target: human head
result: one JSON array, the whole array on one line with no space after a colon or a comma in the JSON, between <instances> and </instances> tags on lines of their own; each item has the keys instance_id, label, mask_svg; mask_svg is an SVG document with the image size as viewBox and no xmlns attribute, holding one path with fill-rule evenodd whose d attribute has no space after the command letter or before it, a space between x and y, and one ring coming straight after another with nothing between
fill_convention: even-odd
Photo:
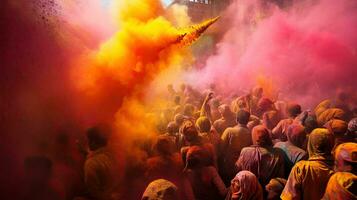
<instances>
[{"instance_id":1,"label":"human head","mask_svg":"<svg viewBox=\"0 0 357 200\"><path fill-rule=\"evenodd\" d=\"M247 124L249 121L250 117L250 113L247 111L242 109L238 111L237 114L237 122L238 124L247 125Z\"/></svg>"},{"instance_id":2,"label":"human head","mask_svg":"<svg viewBox=\"0 0 357 200\"><path fill-rule=\"evenodd\" d=\"M218 109L222 117L227 118L229 118L232 114L232 112L230 108L227 104L223 104L219 106Z\"/></svg>"},{"instance_id":3,"label":"human head","mask_svg":"<svg viewBox=\"0 0 357 200\"><path fill-rule=\"evenodd\" d=\"M259 86L255 86L257 87L254 87L252 91L252 95L258 98L261 98L263 95L263 88Z\"/></svg>"},{"instance_id":4,"label":"human head","mask_svg":"<svg viewBox=\"0 0 357 200\"><path fill-rule=\"evenodd\" d=\"M169 137L159 136L157 139L154 147L158 154L161 155L170 155L172 154L174 150L174 146L173 141L168 138Z\"/></svg>"},{"instance_id":5,"label":"human head","mask_svg":"<svg viewBox=\"0 0 357 200\"><path fill-rule=\"evenodd\" d=\"M191 104L187 103L187 105L186 103L183 109L183 115L190 117L192 117L194 113L194 106Z\"/></svg>"},{"instance_id":6,"label":"human head","mask_svg":"<svg viewBox=\"0 0 357 200\"><path fill-rule=\"evenodd\" d=\"M301 112L301 106L298 104L289 104L287 108L287 112L289 116L289 117L293 117L294 118L298 116Z\"/></svg>"},{"instance_id":7,"label":"human head","mask_svg":"<svg viewBox=\"0 0 357 200\"><path fill-rule=\"evenodd\" d=\"M267 191L267 200L280 200L280 196L285 186L287 181L285 179L281 178L272 178L269 183L265 186L265 190Z\"/></svg>"},{"instance_id":8,"label":"human head","mask_svg":"<svg viewBox=\"0 0 357 200\"><path fill-rule=\"evenodd\" d=\"M177 126L180 127L183 123L185 119L184 115L181 114L177 114L174 116L174 120Z\"/></svg>"},{"instance_id":9,"label":"human head","mask_svg":"<svg viewBox=\"0 0 357 200\"><path fill-rule=\"evenodd\" d=\"M182 125L181 129L182 135L183 133L184 138L187 142L192 143L196 142L198 139L198 133L196 128L192 121L188 120L186 120Z\"/></svg>"},{"instance_id":10,"label":"human head","mask_svg":"<svg viewBox=\"0 0 357 200\"><path fill-rule=\"evenodd\" d=\"M326 128L335 136L333 137L339 138L344 136L347 131L348 127L348 125L345 121L337 119L334 119L329 121L323 126Z\"/></svg>"},{"instance_id":11,"label":"human head","mask_svg":"<svg viewBox=\"0 0 357 200\"><path fill-rule=\"evenodd\" d=\"M273 109L273 105L274 105L273 101L268 98L261 98L258 102L257 106L260 111L260 112L264 113L263 112Z\"/></svg>"},{"instance_id":12,"label":"human head","mask_svg":"<svg viewBox=\"0 0 357 200\"><path fill-rule=\"evenodd\" d=\"M231 199L262 199L263 192L261 187L256 176L252 173L249 171L243 170L236 174L236 175L231 181L231 191L232 195Z\"/></svg>"},{"instance_id":13,"label":"human head","mask_svg":"<svg viewBox=\"0 0 357 200\"><path fill-rule=\"evenodd\" d=\"M335 167L336 171L345 172L350 172L356 174L357 172L357 143L349 142L347 143L343 143L338 146L335 151Z\"/></svg>"},{"instance_id":14,"label":"human head","mask_svg":"<svg viewBox=\"0 0 357 200\"><path fill-rule=\"evenodd\" d=\"M104 125L99 125L92 127L87 130L87 136L89 148L92 151L94 151L102 147L104 147L106 146L108 141L108 137L110 133L110 129L108 126Z\"/></svg>"},{"instance_id":15,"label":"human head","mask_svg":"<svg viewBox=\"0 0 357 200\"><path fill-rule=\"evenodd\" d=\"M262 125L257 125L259 126L255 126L252 131L252 141L254 145L258 145L263 147L268 146L272 146L272 141L270 137L268 129L266 128Z\"/></svg>"},{"instance_id":16,"label":"human head","mask_svg":"<svg viewBox=\"0 0 357 200\"><path fill-rule=\"evenodd\" d=\"M192 169L196 169L206 165L209 163L209 153L199 146L194 145L189 148L186 155L186 165L184 170Z\"/></svg>"},{"instance_id":17,"label":"human head","mask_svg":"<svg viewBox=\"0 0 357 200\"><path fill-rule=\"evenodd\" d=\"M304 143L306 138L306 134L305 129L302 125L298 124L293 124L289 126L287 130L287 138L289 142L300 148L302 148L302 147Z\"/></svg>"},{"instance_id":18,"label":"human head","mask_svg":"<svg viewBox=\"0 0 357 200\"><path fill-rule=\"evenodd\" d=\"M155 180L150 183L149 184L145 190L141 200L177 200L179 199L178 194L178 189L176 185L169 181L164 179L158 179L156 180Z\"/></svg>"},{"instance_id":19,"label":"human head","mask_svg":"<svg viewBox=\"0 0 357 200\"><path fill-rule=\"evenodd\" d=\"M321 128L317 128L313 130L309 136L308 145L308 149L309 157L320 156L325 157L330 156L334 145L334 140L333 135L327 130L329 129Z\"/></svg>"},{"instance_id":20,"label":"human head","mask_svg":"<svg viewBox=\"0 0 357 200\"><path fill-rule=\"evenodd\" d=\"M177 124L174 122L169 122L167 126L167 133L171 135L174 135L179 132L179 128Z\"/></svg>"},{"instance_id":21,"label":"human head","mask_svg":"<svg viewBox=\"0 0 357 200\"><path fill-rule=\"evenodd\" d=\"M203 116L202 116L198 118L196 122L196 127L198 128L199 132L204 133L209 133L211 129L211 124L208 118Z\"/></svg>"},{"instance_id":22,"label":"human head","mask_svg":"<svg viewBox=\"0 0 357 200\"><path fill-rule=\"evenodd\" d=\"M318 127L318 125L317 121L315 117L311 115L308 115L304 121L303 120L303 124L305 128L306 133L311 133L314 129Z\"/></svg>"}]
</instances>

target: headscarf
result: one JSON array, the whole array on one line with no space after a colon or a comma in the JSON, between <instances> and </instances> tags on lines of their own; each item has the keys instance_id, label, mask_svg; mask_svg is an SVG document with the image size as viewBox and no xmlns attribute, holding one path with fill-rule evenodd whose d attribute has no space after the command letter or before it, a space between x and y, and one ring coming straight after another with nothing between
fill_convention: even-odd
<instances>
[{"instance_id":1,"label":"headscarf","mask_svg":"<svg viewBox=\"0 0 357 200\"><path fill-rule=\"evenodd\" d=\"M252 131L252 141L254 145L262 146L272 146L272 140L271 140L269 132L267 128L266 128L262 125L257 125L259 126L255 126Z\"/></svg>"},{"instance_id":2,"label":"headscarf","mask_svg":"<svg viewBox=\"0 0 357 200\"><path fill-rule=\"evenodd\" d=\"M287 113L290 115L288 116L294 117L298 116L301 112L301 106L298 104L292 103L290 104L289 104L287 108Z\"/></svg>"},{"instance_id":3,"label":"headscarf","mask_svg":"<svg viewBox=\"0 0 357 200\"><path fill-rule=\"evenodd\" d=\"M304 142L306 138L305 127L299 124L293 124L289 126L287 130L287 137L288 141L296 146L301 148L302 147Z\"/></svg>"},{"instance_id":4,"label":"headscarf","mask_svg":"<svg viewBox=\"0 0 357 200\"><path fill-rule=\"evenodd\" d=\"M196 122L196 126L197 126L200 132L204 132L209 133L211 129L211 124L208 118L204 116L202 116L198 118Z\"/></svg>"},{"instance_id":5,"label":"headscarf","mask_svg":"<svg viewBox=\"0 0 357 200\"><path fill-rule=\"evenodd\" d=\"M326 189L325 193L322 199L325 200L330 200L334 199L341 200L353 200L357 199L357 192L354 187L355 187L357 179L357 176L351 173L347 172L337 172L330 178L328 183Z\"/></svg>"},{"instance_id":6,"label":"headscarf","mask_svg":"<svg viewBox=\"0 0 357 200\"><path fill-rule=\"evenodd\" d=\"M234 182L239 182L237 183L239 186L239 190L237 191L233 191L233 187L231 184L231 187L230 194L228 194L226 199L233 200L262 200L263 198L263 192L258 180L254 174L249 171L243 170L245 171L241 171L231 180L232 184L234 184Z\"/></svg>"},{"instance_id":7,"label":"headscarf","mask_svg":"<svg viewBox=\"0 0 357 200\"><path fill-rule=\"evenodd\" d=\"M317 117L317 121L320 126L324 125L327 122L333 119L344 119L345 115L345 111L341 110L343 109L335 108L330 108L324 111Z\"/></svg>"},{"instance_id":8,"label":"headscarf","mask_svg":"<svg viewBox=\"0 0 357 200\"><path fill-rule=\"evenodd\" d=\"M321 113L330 108L332 103L331 104L331 100L327 99L323 101L318 104L314 110L316 116L319 116Z\"/></svg>"},{"instance_id":9,"label":"headscarf","mask_svg":"<svg viewBox=\"0 0 357 200\"><path fill-rule=\"evenodd\" d=\"M346 133L348 126L348 125L345 121L337 119L334 119L329 121L323 126L326 128L336 137L342 136Z\"/></svg>"},{"instance_id":10,"label":"headscarf","mask_svg":"<svg viewBox=\"0 0 357 200\"><path fill-rule=\"evenodd\" d=\"M178 189L176 185L169 181L164 179L159 179L152 181L147 187L141 199L144 200L178 200Z\"/></svg>"},{"instance_id":11,"label":"headscarf","mask_svg":"<svg viewBox=\"0 0 357 200\"><path fill-rule=\"evenodd\" d=\"M325 158L331 155L331 152L333 148L334 144L334 140L333 136L327 129L321 128L317 128L312 131L312 132L309 137L308 144L308 150L309 156L310 158L315 157L323 157Z\"/></svg>"},{"instance_id":12,"label":"headscarf","mask_svg":"<svg viewBox=\"0 0 357 200\"><path fill-rule=\"evenodd\" d=\"M337 147L335 151L335 161L336 169L339 171L343 171L352 170L350 169L345 168L348 167L348 163L353 163L357 164L357 143L349 142L347 143L343 143L338 146ZM346 164L347 161L347 166Z\"/></svg>"}]
</instances>

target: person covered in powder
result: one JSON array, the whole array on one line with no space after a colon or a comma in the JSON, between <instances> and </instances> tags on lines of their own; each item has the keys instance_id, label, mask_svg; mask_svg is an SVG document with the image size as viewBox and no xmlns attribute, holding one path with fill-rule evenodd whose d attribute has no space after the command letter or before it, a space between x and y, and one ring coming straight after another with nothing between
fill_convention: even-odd
<instances>
[{"instance_id":1,"label":"person covered in powder","mask_svg":"<svg viewBox=\"0 0 357 200\"><path fill-rule=\"evenodd\" d=\"M117 199L119 195L117 191L119 183L117 171L118 170L116 160L113 154L108 146L108 139L110 135L111 129L106 125L98 125L87 130L87 136L89 148L90 151L85 162L84 167L84 180L86 188L88 192L88 199L108 200Z\"/></svg>"},{"instance_id":2,"label":"person covered in powder","mask_svg":"<svg viewBox=\"0 0 357 200\"><path fill-rule=\"evenodd\" d=\"M227 190L221 178L218 173L216 168L211 165L207 165L207 152L202 148L198 146L191 146L187 152L186 161L186 166L184 170L185 174L187 177L192 187L193 192L196 200L218 200L223 199L226 195Z\"/></svg>"},{"instance_id":3,"label":"person covered in powder","mask_svg":"<svg viewBox=\"0 0 357 200\"><path fill-rule=\"evenodd\" d=\"M275 139L282 141L287 141L287 130L289 126L293 123L295 118L301 113L301 106L298 104L291 104L289 105L288 106L287 111L289 118L281 120L272 131L272 138Z\"/></svg>"},{"instance_id":4,"label":"person covered in powder","mask_svg":"<svg viewBox=\"0 0 357 200\"><path fill-rule=\"evenodd\" d=\"M336 119L334 119L329 121L323 126L326 128L332 133L335 139L335 144L334 149L340 144L348 142L353 142L353 138L348 134L348 123L342 120Z\"/></svg>"},{"instance_id":5,"label":"person covered in powder","mask_svg":"<svg viewBox=\"0 0 357 200\"><path fill-rule=\"evenodd\" d=\"M288 177L290 171L295 164L301 160L305 160L308 159L308 155L306 151L302 149L306 139L306 136L305 129L302 125L298 124L293 124L288 127L287 132L287 141L285 142L279 142L274 145L275 148L279 148L280 149L284 152L285 170L286 177Z\"/></svg>"},{"instance_id":6,"label":"person covered in powder","mask_svg":"<svg viewBox=\"0 0 357 200\"><path fill-rule=\"evenodd\" d=\"M214 149L213 145L210 143L204 143L202 137L200 137L198 132L193 122L189 120L186 120L183 124L181 128L181 130L183 137L184 142L186 145L181 148L181 156L185 166L187 158L186 160L187 153L191 147L196 146L197 146L202 149L203 149L203 151L207 152L205 160L206 165L218 166L217 165L217 156Z\"/></svg>"},{"instance_id":7,"label":"person covered in powder","mask_svg":"<svg viewBox=\"0 0 357 200\"><path fill-rule=\"evenodd\" d=\"M285 187L281 195L281 199L283 200L316 199L321 199L323 196L329 179L333 173L333 161L331 153L332 149L334 145L334 139L332 134L326 129L318 128L313 130L309 137L308 145L308 149L309 159L306 161L300 161L293 167L291 171Z\"/></svg>"},{"instance_id":8,"label":"person covered in powder","mask_svg":"<svg viewBox=\"0 0 357 200\"><path fill-rule=\"evenodd\" d=\"M221 137L226 128L235 126L236 124L236 120L234 114L231 110L229 106L225 104L224 104L219 107L219 111L221 115L221 118L217 120L213 123L213 126Z\"/></svg>"},{"instance_id":9,"label":"person covered in powder","mask_svg":"<svg viewBox=\"0 0 357 200\"><path fill-rule=\"evenodd\" d=\"M357 171L357 143L345 143L341 144L336 148L335 155L335 169L336 173L331 177L327 185L323 200L338 200L342 199L347 200L353 200L357 199L357 175L356 177Z\"/></svg>"},{"instance_id":10,"label":"person covered in powder","mask_svg":"<svg viewBox=\"0 0 357 200\"><path fill-rule=\"evenodd\" d=\"M146 170L145 175L148 180L154 180L159 178L163 178L174 182L179 180L179 175L183 168L183 163L181 159L180 154L176 153L175 152L174 142L167 137L161 135L157 137L156 142L154 146L154 150L157 155L150 158L146 161Z\"/></svg>"},{"instance_id":11,"label":"person covered in powder","mask_svg":"<svg viewBox=\"0 0 357 200\"><path fill-rule=\"evenodd\" d=\"M245 147L249 147L252 143L252 139L250 131L247 127L248 122L250 117L250 113L245 110L239 110L236 117L237 125L232 128L227 128L224 132L221 137L222 141L222 149L224 158L223 169L224 174L226 175L225 179L230 179L234 176L235 172L234 167L236 162L239 157L241 150Z\"/></svg>"},{"instance_id":12,"label":"person covered in powder","mask_svg":"<svg viewBox=\"0 0 357 200\"><path fill-rule=\"evenodd\" d=\"M249 171L244 170L237 173L235 177L231 180L231 185L229 189L226 197L225 200L263 200L263 191L261 186L258 180L254 174Z\"/></svg>"},{"instance_id":13,"label":"person covered in powder","mask_svg":"<svg viewBox=\"0 0 357 200\"><path fill-rule=\"evenodd\" d=\"M263 187L268 183L271 178L279 177L284 178L284 156L283 152L279 149L273 148L272 141L270 137L269 132L264 126L260 125L254 127L252 133L252 140L253 146L243 148L237 161L236 164L237 171L248 170L255 174Z\"/></svg>"},{"instance_id":14,"label":"person covered in powder","mask_svg":"<svg viewBox=\"0 0 357 200\"><path fill-rule=\"evenodd\" d=\"M218 156L221 154L220 150L221 140L217 132L211 126L210 120L206 117L204 116L200 116L196 121L196 126L203 143L208 143L213 145L216 155Z\"/></svg>"}]
</instances>

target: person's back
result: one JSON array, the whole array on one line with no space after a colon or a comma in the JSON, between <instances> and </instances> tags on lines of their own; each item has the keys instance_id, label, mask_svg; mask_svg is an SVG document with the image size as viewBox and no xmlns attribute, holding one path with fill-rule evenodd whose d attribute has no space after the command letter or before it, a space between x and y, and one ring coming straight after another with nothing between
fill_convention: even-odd
<instances>
[{"instance_id":1,"label":"person's back","mask_svg":"<svg viewBox=\"0 0 357 200\"><path fill-rule=\"evenodd\" d=\"M100 126L91 128L87 131L87 135L89 147L91 151L88 155L84 165L84 180L86 188L89 193L89 197L101 200L101 199L105 200L116 199L118 194L116 190L117 189L119 180L116 161L113 154L107 146L108 132L107 127L98 127Z\"/></svg>"},{"instance_id":2,"label":"person's back","mask_svg":"<svg viewBox=\"0 0 357 200\"><path fill-rule=\"evenodd\" d=\"M285 169L286 173L289 173L293 166L298 162L302 160L306 160L308 157L308 155L306 151L294 145L287 141L288 142L279 142L274 145L274 148L278 148L282 150L284 153Z\"/></svg>"},{"instance_id":3,"label":"person's back","mask_svg":"<svg viewBox=\"0 0 357 200\"><path fill-rule=\"evenodd\" d=\"M223 182L218 173L216 168L210 165L207 165L206 156L207 158L207 152L202 148L198 146L193 146L187 151L186 164L184 171L186 176L189 181L193 191L196 200L208 200L213 199L211 200L224 199L226 192L226 188Z\"/></svg>"},{"instance_id":4,"label":"person's back","mask_svg":"<svg viewBox=\"0 0 357 200\"><path fill-rule=\"evenodd\" d=\"M202 167L189 170L186 173L189 181L190 181L193 191L196 200L216 200L223 199L225 196L226 192L226 188L217 171L215 167L209 166L206 166Z\"/></svg>"},{"instance_id":5,"label":"person's back","mask_svg":"<svg viewBox=\"0 0 357 200\"><path fill-rule=\"evenodd\" d=\"M298 124L294 124L290 126L289 125L287 132L287 137L288 141L284 142L279 142L274 145L275 148L277 148L281 149L284 153L285 169L286 176L287 178L292 168L298 161L303 160L307 160L308 156L307 152L301 148L304 145L306 138L305 128L302 125Z\"/></svg>"},{"instance_id":6,"label":"person's back","mask_svg":"<svg viewBox=\"0 0 357 200\"><path fill-rule=\"evenodd\" d=\"M115 167L114 160L113 156L107 148L103 147L103 148L98 149L88 156L87 160L85 161L84 170L85 183L89 192L93 197L101 199L107 199L111 198L112 192L116 189L115 172Z\"/></svg>"},{"instance_id":7,"label":"person's back","mask_svg":"<svg viewBox=\"0 0 357 200\"><path fill-rule=\"evenodd\" d=\"M356 175L349 172L336 172L329 180L328 184L327 185L325 193L322 199L325 200L342 200L340 199L347 200L356 200L357 198L357 177Z\"/></svg>"},{"instance_id":8,"label":"person's back","mask_svg":"<svg viewBox=\"0 0 357 200\"><path fill-rule=\"evenodd\" d=\"M318 128L313 131L309 137L308 148L309 156L309 160L305 161L301 161L296 164L292 169L281 197L283 200L298 199L320 199L323 197L327 183L330 177L333 173L333 162L331 156L331 152L333 145L333 138L331 134L325 129Z\"/></svg>"},{"instance_id":9,"label":"person's back","mask_svg":"<svg viewBox=\"0 0 357 200\"><path fill-rule=\"evenodd\" d=\"M284 177L284 162L283 153L278 149L272 148L272 142L269 135L269 132L264 126L260 125L253 128L252 135L253 146L243 148L240 155L238 161L237 159L236 166L238 171L245 170L250 171L256 175L260 183L264 186L268 183L271 178L280 177Z\"/></svg>"},{"instance_id":10,"label":"person's back","mask_svg":"<svg viewBox=\"0 0 357 200\"><path fill-rule=\"evenodd\" d=\"M228 180L233 176L235 175L234 165L237 160L238 159L242 149L251 145L252 143L250 131L245 127L241 126L237 126L232 128L227 128L224 132L222 136L222 145L224 161L224 166L223 167L225 172L228 177Z\"/></svg>"},{"instance_id":11,"label":"person's back","mask_svg":"<svg viewBox=\"0 0 357 200\"><path fill-rule=\"evenodd\" d=\"M222 137L223 145L226 145L226 153L239 156L240 152L244 147L249 147L252 143L251 136L250 132L248 128L243 126L238 126L231 128L227 128L225 132L223 133Z\"/></svg>"},{"instance_id":12,"label":"person's back","mask_svg":"<svg viewBox=\"0 0 357 200\"><path fill-rule=\"evenodd\" d=\"M183 169L183 165L182 160L180 154L176 153L173 154L168 156L156 156L148 159L147 162L147 166L146 175L148 179L152 180L160 178L163 178L168 180L173 181L178 178L179 174L182 170Z\"/></svg>"},{"instance_id":13,"label":"person's back","mask_svg":"<svg viewBox=\"0 0 357 200\"><path fill-rule=\"evenodd\" d=\"M267 148L256 146L252 146L250 147L246 147L242 149L241 154L236 164L238 171L242 170L246 170L250 171L256 175L259 181L263 186L267 184L271 178L278 177L284 178L284 162L283 155L279 149L271 148Z\"/></svg>"}]
</instances>

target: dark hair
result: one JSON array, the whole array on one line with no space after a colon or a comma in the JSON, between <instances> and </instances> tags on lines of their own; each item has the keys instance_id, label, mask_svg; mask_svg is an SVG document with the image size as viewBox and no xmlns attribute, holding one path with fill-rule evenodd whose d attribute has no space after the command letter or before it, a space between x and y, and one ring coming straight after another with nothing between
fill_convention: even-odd
<instances>
[{"instance_id":1,"label":"dark hair","mask_svg":"<svg viewBox=\"0 0 357 200\"><path fill-rule=\"evenodd\" d=\"M249 112L243 109L242 109L238 111L237 114L237 118L236 118L238 123L241 124L245 125L249 122L250 114Z\"/></svg>"},{"instance_id":2,"label":"dark hair","mask_svg":"<svg viewBox=\"0 0 357 200\"><path fill-rule=\"evenodd\" d=\"M287 109L287 111L289 115L289 116L294 117L298 116L301 112L301 106L298 104L290 104Z\"/></svg>"},{"instance_id":3,"label":"dark hair","mask_svg":"<svg viewBox=\"0 0 357 200\"><path fill-rule=\"evenodd\" d=\"M102 147L107 145L108 135L109 130L106 130L106 128L97 126L96 126L89 128L87 131L87 137L89 141L89 145L92 151L91 145L94 149Z\"/></svg>"}]
</instances>

